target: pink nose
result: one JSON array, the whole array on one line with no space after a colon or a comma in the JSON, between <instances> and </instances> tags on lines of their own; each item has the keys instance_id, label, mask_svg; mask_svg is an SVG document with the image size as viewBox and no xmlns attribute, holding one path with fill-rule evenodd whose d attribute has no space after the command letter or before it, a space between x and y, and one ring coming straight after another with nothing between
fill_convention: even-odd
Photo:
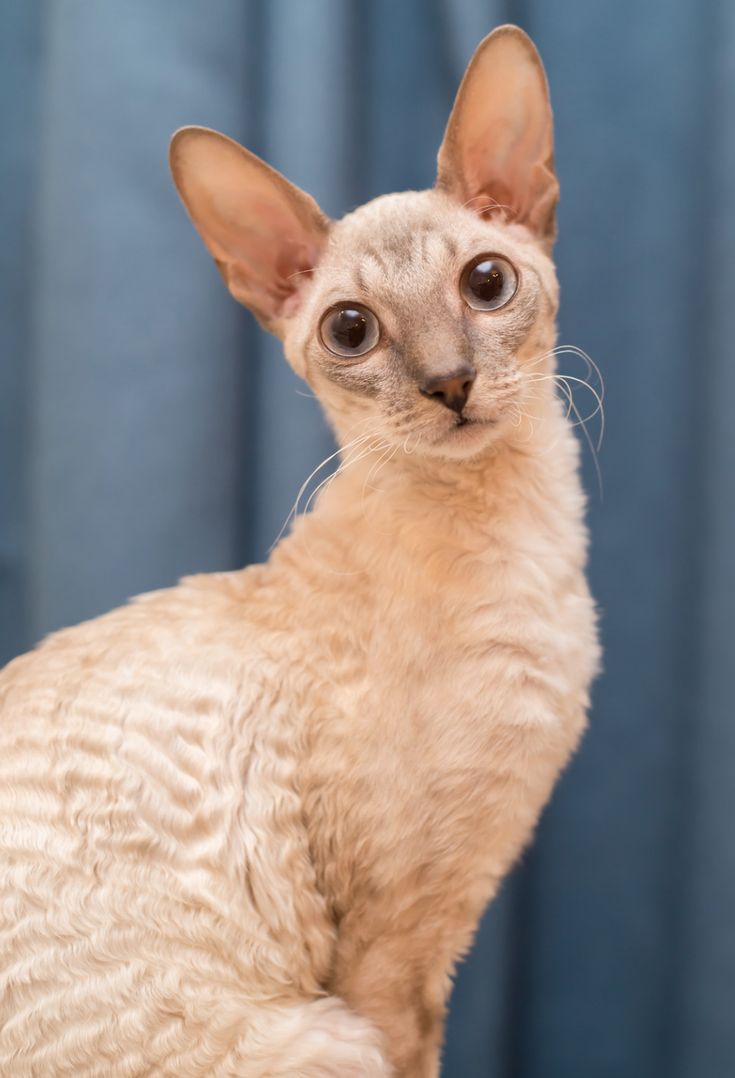
<instances>
[{"instance_id":1,"label":"pink nose","mask_svg":"<svg viewBox=\"0 0 735 1078\"><path fill-rule=\"evenodd\" d=\"M427 379L420 385L420 392L428 398L432 399L461 415L466 404L476 376L476 371L471 366L467 365L448 374L442 374Z\"/></svg>"}]
</instances>

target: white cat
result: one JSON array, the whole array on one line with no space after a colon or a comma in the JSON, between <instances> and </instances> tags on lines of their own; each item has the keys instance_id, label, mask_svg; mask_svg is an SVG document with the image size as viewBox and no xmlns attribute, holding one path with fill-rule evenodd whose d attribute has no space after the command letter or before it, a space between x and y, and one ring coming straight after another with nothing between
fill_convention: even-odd
<instances>
[{"instance_id":1,"label":"white cat","mask_svg":"<svg viewBox=\"0 0 735 1078\"><path fill-rule=\"evenodd\" d=\"M557 281L550 255L557 195L547 86L535 48L519 29L504 26L481 43L462 84L441 149L436 189L382 197L333 224L304 193L234 142L206 129L186 128L174 137L170 159L178 190L232 292L283 340L287 358L318 395L342 445L341 469L265 565L191 579L49 639L0 674L0 1073L5 1076L235 1076L257 1078L435 1077L451 971L470 941L480 914L528 839L558 774L579 740L598 657L594 608L585 583L586 538L576 439L553 389Z\"/></svg>"}]
</instances>

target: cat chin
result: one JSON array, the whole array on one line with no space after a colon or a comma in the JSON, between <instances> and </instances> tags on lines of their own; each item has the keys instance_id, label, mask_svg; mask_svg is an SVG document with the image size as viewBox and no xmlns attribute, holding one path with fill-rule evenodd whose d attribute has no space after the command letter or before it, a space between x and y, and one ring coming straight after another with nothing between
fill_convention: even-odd
<instances>
[{"instance_id":1,"label":"cat chin","mask_svg":"<svg viewBox=\"0 0 735 1078\"><path fill-rule=\"evenodd\" d=\"M427 456L439 459L458 461L472 459L482 455L496 445L500 436L499 424L493 421L474 421L452 427L433 443L422 445L422 452Z\"/></svg>"}]
</instances>

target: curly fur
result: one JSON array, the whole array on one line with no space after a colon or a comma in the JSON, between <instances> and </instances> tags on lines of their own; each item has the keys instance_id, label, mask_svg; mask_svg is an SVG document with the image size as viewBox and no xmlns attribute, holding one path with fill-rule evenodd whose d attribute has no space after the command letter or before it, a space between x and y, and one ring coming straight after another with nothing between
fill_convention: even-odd
<instances>
[{"instance_id":1,"label":"curly fur","mask_svg":"<svg viewBox=\"0 0 735 1078\"><path fill-rule=\"evenodd\" d=\"M481 912L524 845L585 724L589 685L598 661L594 610L585 581L586 537L576 441L553 390L551 371L557 288L545 235L533 232L533 219L487 219L445 189L380 199L329 227L303 202L291 202L289 229L307 227L314 265L292 293L281 281L248 296L260 317L283 335L287 356L316 390L345 447L364 421L372 431L362 454L345 448L339 473L264 566L193 578L52 637L5 669L0 684L0 1073L17 1078L34 1075L309 1077L435 1076L451 971L468 945ZM470 322L463 332L479 365L470 405L488 421L476 430L454 432L450 411L414 393L411 368L455 347L458 331L456 272L477 247L501 252L519 267L522 285L507 314ZM366 288L393 341L348 382L319 344L314 325L332 294L351 295ZM218 247L217 258L234 291L245 286L240 257ZM193 202L188 205L210 248L225 242L210 232ZM490 48L526 40L504 31Z\"/></svg>"}]
</instances>

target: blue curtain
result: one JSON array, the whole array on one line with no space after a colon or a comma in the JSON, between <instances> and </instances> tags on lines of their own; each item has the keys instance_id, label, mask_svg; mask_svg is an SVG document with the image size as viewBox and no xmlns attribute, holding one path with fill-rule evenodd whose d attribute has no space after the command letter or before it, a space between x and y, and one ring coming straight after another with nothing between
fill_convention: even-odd
<instances>
[{"instance_id":1,"label":"blue curtain","mask_svg":"<svg viewBox=\"0 0 735 1078\"><path fill-rule=\"evenodd\" d=\"M602 498L588 452L593 586L601 604L606 657L588 736L545 816L536 842L486 918L455 990L443 1073L464 1078L727 1078L735 1074L735 564L735 363L731 357L735 300L735 6L727 0L565 0L76 0L2 0L0 24L0 653L5 660L49 632L193 571L230 568L265 556L307 471L329 452L330 441L317 408L251 319L230 300L173 192L164 158L169 134L185 122L212 125L242 140L309 190L333 216L378 193L431 184L436 150L459 77L475 43L498 22L516 20L533 34L547 63L556 112L562 200L558 257L563 293L561 339L587 348L605 373L608 434L600 457Z\"/></svg>"}]
</instances>

